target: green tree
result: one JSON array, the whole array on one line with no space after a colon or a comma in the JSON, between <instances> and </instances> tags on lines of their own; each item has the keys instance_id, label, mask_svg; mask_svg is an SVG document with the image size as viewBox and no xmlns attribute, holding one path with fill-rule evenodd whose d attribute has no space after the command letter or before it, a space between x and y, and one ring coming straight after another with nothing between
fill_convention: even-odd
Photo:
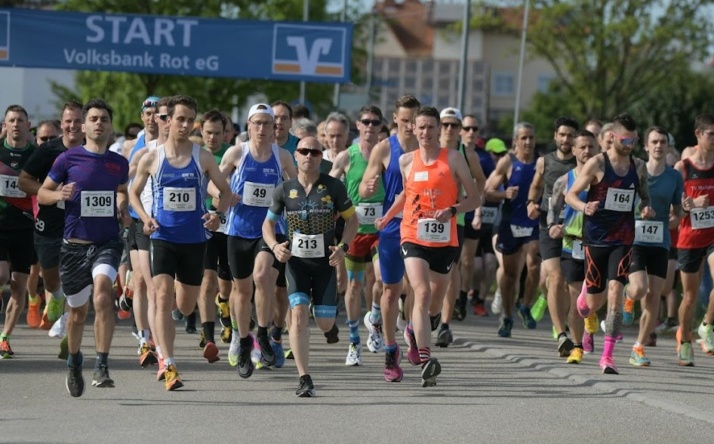
<instances>
[{"instance_id":1,"label":"green tree","mask_svg":"<svg viewBox=\"0 0 714 444\"><path fill-rule=\"evenodd\" d=\"M93 97L103 97L115 108L117 117L115 123L118 128L138 119L140 111L139 104L149 95L166 95L185 93L192 95L198 102L201 109L206 110L214 107L225 110L232 110L234 106L243 106L250 95L263 93L270 101L280 99L289 101L298 99L300 85L296 82L290 82L221 78L210 78L113 72L81 71L76 76L76 91L57 84L52 85L58 104L70 99L83 101ZM201 1L177 0L68 0L59 5L58 9L84 12L133 13L156 15L212 17L221 17L229 19L290 20L298 21L302 20L302 2L293 0L268 0L261 2L250 0L205 0ZM308 84L305 94L315 110L322 111L331 108L332 84ZM327 0L310 0L310 21L336 20L337 16L326 13ZM228 42L235 45L250 44L247 42Z\"/></svg>"}]
</instances>

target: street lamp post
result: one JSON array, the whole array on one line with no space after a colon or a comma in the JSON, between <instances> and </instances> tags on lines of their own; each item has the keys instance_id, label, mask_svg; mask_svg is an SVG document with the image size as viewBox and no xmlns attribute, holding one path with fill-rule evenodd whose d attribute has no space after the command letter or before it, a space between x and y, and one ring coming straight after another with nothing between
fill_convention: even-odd
<instances>
[{"instance_id":1,"label":"street lamp post","mask_svg":"<svg viewBox=\"0 0 714 444\"><path fill-rule=\"evenodd\" d=\"M517 84L517 88L515 102L514 121L514 125L519 122L520 105L521 99L523 77L525 53L526 49L527 31L529 12L530 0L524 0L525 5L524 10L522 29L520 51Z\"/></svg>"}]
</instances>

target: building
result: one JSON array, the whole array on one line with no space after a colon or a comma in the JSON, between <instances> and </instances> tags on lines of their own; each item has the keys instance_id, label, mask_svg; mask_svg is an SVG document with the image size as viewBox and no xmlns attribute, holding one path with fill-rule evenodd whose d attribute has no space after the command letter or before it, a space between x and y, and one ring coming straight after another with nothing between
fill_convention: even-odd
<instances>
[{"instance_id":1,"label":"building","mask_svg":"<svg viewBox=\"0 0 714 444\"><path fill-rule=\"evenodd\" d=\"M396 99L403 94L413 94L423 102L440 108L457 105L457 99L461 49L461 35L453 30L453 25L463 20L463 2L404 0L381 0L374 8L378 18L374 53L373 84L378 106L386 110L391 109ZM472 113L489 122L496 122L505 115L512 115L515 107L520 41L519 36L505 32L471 29L469 36L466 95L463 112ZM535 92L547 90L549 82L555 78L555 73L546 60L526 58L522 87L521 110L528 108ZM520 23L522 19L521 10L509 8L498 8L494 11L510 22ZM475 14L484 12L475 10Z\"/></svg>"}]
</instances>

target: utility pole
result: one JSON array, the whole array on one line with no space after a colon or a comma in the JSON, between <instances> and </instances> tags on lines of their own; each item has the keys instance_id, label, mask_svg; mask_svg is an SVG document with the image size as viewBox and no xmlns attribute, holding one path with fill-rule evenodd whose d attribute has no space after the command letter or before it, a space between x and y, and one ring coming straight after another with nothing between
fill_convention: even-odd
<instances>
[{"instance_id":1,"label":"utility pole","mask_svg":"<svg viewBox=\"0 0 714 444\"><path fill-rule=\"evenodd\" d=\"M465 113L464 107L465 103L468 60L468 52L469 30L471 7L471 0L466 0L464 6L464 15L462 27L462 50L460 64L457 105L459 110L463 113Z\"/></svg>"}]
</instances>

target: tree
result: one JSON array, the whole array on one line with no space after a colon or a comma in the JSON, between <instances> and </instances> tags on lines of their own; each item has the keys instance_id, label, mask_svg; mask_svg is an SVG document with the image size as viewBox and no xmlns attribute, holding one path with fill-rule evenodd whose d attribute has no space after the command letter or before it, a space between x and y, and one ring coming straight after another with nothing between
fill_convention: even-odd
<instances>
[{"instance_id":1,"label":"tree","mask_svg":"<svg viewBox=\"0 0 714 444\"><path fill-rule=\"evenodd\" d=\"M684 76L693 64L700 63L710 51L712 28L708 6L714 4L711 0L530 0L532 7L528 31L528 52L530 57L542 57L549 61L557 76L555 82L565 92L580 116L599 116L606 117L635 108L645 100L652 90L663 91L669 87L673 78ZM514 9L486 8L483 14L475 18L473 25L483 28L496 28L520 34L521 19L512 20Z\"/></svg>"},{"instance_id":2,"label":"tree","mask_svg":"<svg viewBox=\"0 0 714 444\"><path fill-rule=\"evenodd\" d=\"M243 106L251 95L261 93L270 101L279 99L288 101L297 100L299 87L297 82L293 82L159 75L110 72L80 71L76 77L76 92L56 83L52 85L58 104L70 99L77 100L86 100L92 97L103 97L116 109L115 125L120 127L137 120L140 112L139 104L149 95L170 95L180 93L191 94L198 102L202 111L214 107L229 111L235 106ZM66 0L58 9L87 12L128 13L180 16L216 17L232 19L288 20L302 21L302 2L291 0L268 0L260 2L247 0ZM332 84L308 84L307 96L316 111L324 111L331 108ZM310 0L310 21L336 20L335 15L326 13L327 0ZM247 42L230 42L226 44L250 44Z\"/></svg>"}]
</instances>

